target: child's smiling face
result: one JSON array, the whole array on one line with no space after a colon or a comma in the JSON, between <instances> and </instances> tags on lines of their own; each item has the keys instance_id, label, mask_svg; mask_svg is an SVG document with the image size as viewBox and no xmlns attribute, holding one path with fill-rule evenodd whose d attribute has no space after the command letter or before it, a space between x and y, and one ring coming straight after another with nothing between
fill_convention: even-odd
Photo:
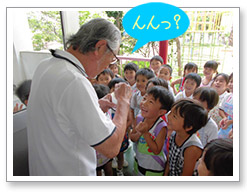
<instances>
[{"instance_id":1,"label":"child's smiling face","mask_svg":"<svg viewBox=\"0 0 247 192\"><path fill-rule=\"evenodd\" d=\"M158 98L156 101L152 94L146 94L143 98L140 104L141 114L144 118L157 118L159 116L163 115L164 111L164 110L161 109L161 104Z\"/></svg>"},{"instance_id":2,"label":"child's smiling face","mask_svg":"<svg viewBox=\"0 0 247 192\"><path fill-rule=\"evenodd\" d=\"M135 82L135 76L136 72L133 70L126 70L124 73L124 75L126 79L129 83L131 83Z\"/></svg>"},{"instance_id":3,"label":"child's smiling face","mask_svg":"<svg viewBox=\"0 0 247 192\"><path fill-rule=\"evenodd\" d=\"M158 77L163 79L169 82L171 78L170 72L168 68L166 67L162 67L159 72Z\"/></svg>"},{"instance_id":4,"label":"child's smiling face","mask_svg":"<svg viewBox=\"0 0 247 192\"><path fill-rule=\"evenodd\" d=\"M177 111L174 106L169 113L168 116L168 123L167 125L168 129L176 131L183 129L185 128L183 128L184 124L184 118L180 116L179 111L181 109L177 109Z\"/></svg>"},{"instance_id":5,"label":"child's smiling face","mask_svg":"<svg viewBox=\"0 0 247 192\"><path fill-rule=\"evenodd\" d=\"M148 81L147 77L143 75L138 75L136 78L136 86L139 91L140 89L140 91L142 94L143 96L145 94L146 90L145 91L146 85Z\"/></svg>"},{"instance_id":6,"label":"child's smiling face","mask_svg":"<svg viewBox=\"0 0 247 192\"><path fill-rule=\"evenodd\" d=\"M220 96L225 91L227 87L227 83L223 76L221 75L219 75L214 81L212 85L213 89L214 87L215 89Z\"/></svg>"},{"instance_id":7,"label":"child's smiling face","mask_svg":"<svg viewBox=\"0 0 247 192\"><path fill-rule=\"evenodd\" d=\"M197 84L195 80L191 79L186 79L184 83L184 89L186 92L186 94L191 95L192 95L196 88L197 88Z\"/></svg>"},{"instance_id":8,"label":"child's smiling face","mask_svg":"<svg viewBox=\"0 0 247 192\"><path fill-rule=\"evenodd\" d=\"M161 62L155 59L151 61L150 65L151 69L153 69L155 73L159 73L158 72L162 64Z\"/></svg>"}]
</instances>

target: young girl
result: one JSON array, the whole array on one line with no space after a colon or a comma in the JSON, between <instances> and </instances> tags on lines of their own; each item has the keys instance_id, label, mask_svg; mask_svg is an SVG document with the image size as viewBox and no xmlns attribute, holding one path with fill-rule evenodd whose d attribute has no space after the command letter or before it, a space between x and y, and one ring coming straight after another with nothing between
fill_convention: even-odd
<instances>
[{"instance_id":1,"label":"young girl","mask_svg":"<svg viewBox=\"0 0 247 192\"><path fill-rule=\"evenodd\" d=\"M183 88L184 82L184 78L187 74L192 73L197 73L198 71L198 67L195 63L191 62L187 63L184 67L183 77L176 80L171 83L171 88L172 86L175 95L179 92L183 91L184 90ZM176 85L179 84L179 89L177 92L177 88L176 90L175 85Z\"/></svg>"},{"instance_id":2,"label":"young girl","mask_svg":"<svg viewBox=\"0 0 247 192\"><path fill-rule=\"evenodd\" d=\"M167 128L173 130L169 142L169 146L168 161L166 166L165 175L176 176L192 176L194 171L195 166L197 161L201 156L203 147L200 140L195 133L202 127L207 123L207 111L196 101L185 99L174 103L170 112L168 115L168 123Z\"/></svg>"},{"instance_id":3,"label":"young girl","mask_svg":"<svg viewBox=\"0 0 247 192\"><path fill-rule=\"evenodd\" d=\"M224 73L219 73L221 74L217 74L214 79L211 87L215 89L219 96L219 101L217 105L209 112L209 117L210 115L219 127L219 123L222 119L222 118L219 114L219 107L221 104L224 98L225 97L231 94L226 91L229 80L229 76L228 75Z\"/></svg>"},{"instance_id":4,"label":"young girl","mask_svg":"<svg viewBox=\"0 0 247 192\"><path fill-rule=\"evenodd\" d=\"M159 71L158 73L158 77L163 79L167 81L168 85L168 88L170 92L171 92L173 96L175 96L174 93L174 92L171 86L170 85L170 81L172 77L172 69L170 65L166 64L161 66Z\"/></svg>"},{"instance_id":5,"label":"young girl","mask_svg":"<svg viewBox=\"0 0 247 192\"><path fill-rule=\"evenodd\" d=\"M203 78L200 86L203 87L210 87L212 85L213 81L213 74L216 73L217 75L217 71L218 65L219 63L213 60L209 61L207 61L204 65L204 71L203 69L204 78Z\"/></svg>"},{"instance_id":6,"label":"young girl","mask_svg":"<svg viewBox=\"0 0 247 192\"><path fill-rule=\"evenodd\" d=\"M218 137L221 138L225 138L229 137L230 131L232 130L233 124L233 73L232 73L229 78L228 88L231 90L230 94L227 96L225 96L220 106L219 107L219 114L222 118L222 119L219 124L220 129L218 133Z\"/></svg>"},{"instance_id":7,"label":"young girl","mask_svg":"<svg viewBox=\"0 0 247 192\"><path fill-rule=\"evenodd\" d=\"M184 89L183 91L178 93L175 97L175 101L179 100L180 99L187 98L191 98L191 99L193 98L193 94L197 87L199 87L201 82L201 78L199 74L195 73L188 73L190 74L186 75L184 79L185 79L184 84Z\"/></svg>"},{"instance_id":8,"label":"young girl","mask_svg":"<svg viewBox=\"0 0 247 192\"><path fill-rule=\"evenodd\" d=\"M109 69L113 72L114 76L114 78L121 78L121 77L118 73L119 71L118 67L118 63L117 62L109 65Z\"/></svg>"},{"instance_id":9,"label":"young girl","mask_svg":"<svg viewBox=\"0 0 247 192\"><path fill-rule=\"evenodd\" d=\"M160 55L155 55L157 56L152 57L150 61L150 68L152 69L156 76L158 76L158 72L161 66L162 64L163 66L163 61L162 57L158 56Z\"/></svg>"},{"instance_id":10,"label":"young girl","mask_svg":"<svg viewBox=\"0 0 247 192\"><path fill-rule=\"evenodd\" d=\"M141 115L138 115L137 120L137 126L133 128L133 130L130 135L130 137L133 142L137 142L137 148L135 162L135 171L137 175L142 176L160 176L164 174L166 159L163 151L163 147L166 136L166 124L161 117L162 116L169 111L174 101L173 97L169 91L165 88L160 86L154 86L148 90L140 104L141 110Z\"/></svg>"},{"instance_id":11,"label":"young girl","mask_svg":"<svg viewBox=\"0 0 247 192\"><path fill-rule=\"evenodd\" d=\"M199 161L198 168L197 168L199 176L233 176L233 141L230 139L215 139L210 142L206 145L202 156Z\"/></svg>"},{"instance_id":12,"label":"young girl","mask_svg":"<svg viewBox=\"0 0 247 192\"><path fill-rule=\"evenodd\" d=\"M135 77L136 73L139 68L136 64L131 62L131 63L126 64L124 68L124 79L128 82L132 89L132 96L137 90L136 85L136 81Z\"/></svg>"}]
</instances>

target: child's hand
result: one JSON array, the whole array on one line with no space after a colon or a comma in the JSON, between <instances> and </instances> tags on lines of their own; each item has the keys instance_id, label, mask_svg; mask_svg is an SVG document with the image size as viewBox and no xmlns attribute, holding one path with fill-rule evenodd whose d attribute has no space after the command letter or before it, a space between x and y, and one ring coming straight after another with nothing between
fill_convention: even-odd
<instances>
[{"instance_id":1,"label":"child's hand","mask_svg":"<svg viewBox=\"0 0 247 192\"><path fill-rule=\"evenodd\" d=\"M220 124L220 128L225 129L227 129L229 125L233 124L232 123L232 120L227 120L229 119L225 118L221 120L219 124Z\"/></svg>"},{"instance_id":2,"label":"child's hand","mask_svg":"<svg viewBox=\"0 0 247 192\"><path fill-rule=\"evenodd\" d=\"M22 104L21 103L20 108L17 102L13 110L14 113L18 112L18 111L22 110L23 106L25 105Z\"/></svg>"},{"instance_id":3,"label":"child's hand","mask_svg":"<svg viewBox=\"0 0 247 192\"><path fill-rule=\"evenodd\" d=\"M148 131L148 124L145 122L140 122L136 127L136 131L141 133L142 134Z\"/></svg>"},{"instance_id":4,"label":"child's hand","mask_svg":"<svg viewBox=\"0 0 247 192\"><path fill-rule=\"evenodd\" d=\"M227 118L223 118L219 123L219 127L223 129L224 129L224 128L226 124Z\"/></svg>"}]
</instances>

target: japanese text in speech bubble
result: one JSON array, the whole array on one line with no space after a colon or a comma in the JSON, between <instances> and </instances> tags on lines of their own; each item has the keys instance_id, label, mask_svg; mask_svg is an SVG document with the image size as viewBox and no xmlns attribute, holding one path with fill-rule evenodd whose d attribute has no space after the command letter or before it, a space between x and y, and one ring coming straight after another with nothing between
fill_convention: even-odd
<instances>
[{"instance_id":1,"label":"japanese text in speech bubble","mask_svg":"<svg viewBox=\"0 0 247 192\"><path fill-rule=\"evenodd\" d=\"M126 13L123 19L123 26L126 32L131 36L137 40L137 42L132 52L132 53L140 48L147 43L151 41L160 41L172 39L177 37L183 34L188 28L190 23L189 19L187 15L184 11L179 8L169 4L161 3L151 3L143 4L133 8Z\"/></svg>"}]
</instances>

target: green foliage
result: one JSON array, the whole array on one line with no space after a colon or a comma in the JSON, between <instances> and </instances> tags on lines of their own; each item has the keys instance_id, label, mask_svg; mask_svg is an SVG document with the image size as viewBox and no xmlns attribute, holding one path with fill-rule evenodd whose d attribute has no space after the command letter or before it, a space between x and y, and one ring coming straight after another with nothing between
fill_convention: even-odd
<instances>
[{"instance_id":1,"label":"green foliage","mask_svg":"<svg viewBox=\"0 0 247 192\"><path fill-rule=\"evenodd\" d=\"M33 39L33 46L35 51L39 51L43 49L47 49L47 44L50 42L57 42L61 44L62 47L62 31L61 26L60 15L58 11L42 11L40 12L30 12L26 15L28 15L28 20L29 26L33 34L32 41Z\"/></svg>"}]
</instances>

